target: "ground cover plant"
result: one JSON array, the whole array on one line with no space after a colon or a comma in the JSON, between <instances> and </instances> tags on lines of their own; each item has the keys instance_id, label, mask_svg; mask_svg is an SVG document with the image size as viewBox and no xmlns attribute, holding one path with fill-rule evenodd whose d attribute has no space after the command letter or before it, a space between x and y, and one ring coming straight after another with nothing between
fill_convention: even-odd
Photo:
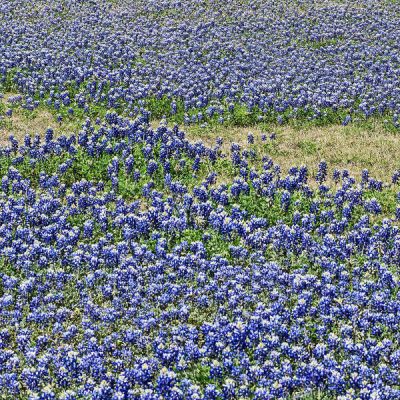
<instances>
[{"instance_id":1,"label":"ground cover plant","mask_svg":"<svg viewBox=\"0 0 400 400\"><path fill-rule=\"evenodd\" d=\"M231 1L228 8L222 0L186 1L77 1L73 0L35 1L34 6L28 0L7 0L2 2L0 10L0 73L6 86L26 95L23 101L27 108L37 108L41 99L60 112L60 117L75 110L71 105L77 105L86 112L101 106L135 114L143 105L159 118L165 114L180 122L227 121L238 125L261 120L283 122L294 119L349 123L354 118L364 118L373 115L387 117L388 123L398 126L399 108L399 2L365 0L356 2L326 1Z\"/></svg>"},{"instance_id":2,"label":"ground cover plant","mask_svg":"<svg viewBox=\"0 0 400 400\"><path fill-rule=\"evenodd\" d=\"M44 138L27 136L22 144L11 138L11 145L1 151L1 269L1 389L4 396L27 398L110 398L155 399L282 398L317 390L333 398L397 398L399 394L399 314L398 275L400 232L394 221L400 217L397 194L400 172L395 172L389 185L372 179L365 170L361 182L356 182L347 171L332 171L333 189L324 184L329 172L322 161L315 178L319 189L309 187L307 167L292 168L286 177L268 156L261 159L256 147L243 149L233 143L230 158L222 157L220 143L213 147L190 143L177 127L149 129L145 115L133 122L110 112L99 126L87 121L76 136L55 138L49 129Z\"/></svg>"},{"instance_id":3,"label":"ground cover plant","mask_svg":"<svg viewBox=\"0 0 400 400\"><path fill-rule=\"evenodd\" d=\"M7 399L187 400L258 399L400 399L400 228L400 166L396 162L399 102L398 1L293 1L217 1L37 1L9 0L0 3L0 232L0 397ZM327 161L316 162L323 146L332 147ZM349 138L342 152L335 139L338 131ZM347 169L345 156L355 160L357 178ZM355 144L366 150L350 151Z\"/></svg>"}]
</instances>

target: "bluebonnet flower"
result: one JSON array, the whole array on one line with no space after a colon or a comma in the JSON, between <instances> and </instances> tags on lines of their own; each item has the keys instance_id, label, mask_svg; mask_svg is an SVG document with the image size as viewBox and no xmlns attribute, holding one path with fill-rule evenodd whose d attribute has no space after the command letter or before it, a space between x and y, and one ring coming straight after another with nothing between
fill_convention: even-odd
<instances>
[{"instance_id":1,"label":"bluebonnet flower","mask_svg":"<svg viewBox=\"0 0 400 400\"><path fill-rule=\"evenodd\" d=\"M365 210L374 214L378 214L382 212L382 208L378 201L374 198L366 201L364 206Z\"/></svg>"},{"instance_id":2,"label":"bluebonnet flower","mask_svg":"<svg viewBox=\"0 0 400 400\"><path fill-rule=\"evenodd\" d=\"M351 121L351 116L349 115L347 115L342 122L343 127L344 126L347 126Z\"/></svg>"},{"instance_id":3,"label":"bluebonnet flower","mask_svg":"<svg viewBox=\"0 0 400 400\"><path fill-rule=\"evenodd\" d=\"M400 181L400 171L398 170L394 172L392 176L392 183L395 184L399 183Z\"/></svg>"},{"instance_id":4,"label":"bluebonnet flower","mask_svg":"<svg viewBox=\"0 0 400 400\"><path fill-rule=\"evenodd\" d=\"M136 168L133 174L133 177L134 181L138 182L140 180L141 176L140 171L137 169Z\"/></svg>"},{"instance_id":5,"label":"bluebonnet flower","mask_svg":"<svg viewBox=\"0 0 400 400\"><path fill-rule=\"evenodd\" d=\"M288 191L284 191L282 194L280 201L282 209L285 211L287 211L290 205L291 199L290 193Z\"/></svg>"},{"instance_id":6,"label":"bluebonnet flower","mask_svg":"<svg viewBox=\"0 0 400 400\"><path fill-rule=\"evenodd\" d=\"M147 172L150 176L153 175L158 168L158 163L153 160L151 160L148 165L147 168Z\"/></svg>"},{"instance_id":7,"label":"bluebonnet flower","mask_svg":"<svg viewBox=\"0 0 400 400\"><path fill-rule=\"evenodd\" d=\"M321 161L318 166L318 171L316 177L316 181L321 184L321 183L325 181L327 174L327 164L325 161Z\"/></svg>"}]
</instances>

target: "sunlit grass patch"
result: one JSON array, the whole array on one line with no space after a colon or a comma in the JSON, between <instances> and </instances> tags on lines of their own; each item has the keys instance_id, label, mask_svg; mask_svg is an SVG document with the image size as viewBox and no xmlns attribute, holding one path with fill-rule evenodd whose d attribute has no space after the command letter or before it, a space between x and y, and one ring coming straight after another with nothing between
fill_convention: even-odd
<instances>
[{"instance_id":1,"label":"sunlit grass patch","mask_svg":"<svg viewBox=\"0 0 400 400\"><path fill-rule=\"evenodd\" d=\"M309 168L311 175L315 174L318 164L322 159L326 160L331 171L335 168L349 170L351 175L359 178L363 169L368 169L371 176L377 179L388 180L393 171L400 168L400 161L398 157L398 150L400 146L400 134L395 131L390 131L382 121L371 119L367 121L356 121L346 126L338 124L319 126L295 124L279 125L262 122L241 126L214 123L206 124L192 124L182 127L190 141L202 140L207 145L214 145L218 137L223 139L222 151L229 155L230 147L233 142L238 143L243 148L252 148L261 156L270 156L286 173L293 165L305 165ZM0 124L0 145L7 144L9 135L13 135L21 142L26 134L44 133L48 127L52 127L56 135L78 133L85 116L76 109L74 115L63 114L61 121L57 119L57 114L42 104L32 112L17 105L10 105L8 99L17 93L7 93L0 101L0 113L2 117ZM151 123L153 128L159 127L160 119L153 119ZM248 134L254 135L254 144L248 145ZM7 117L4 112L11 107L12 115ZM170 126L176 122L170 121ZM101 110L97 110L100 115Z\"/></svg>"},{"instance_id":2,"label":"sunlit grass patch","mask_svg":"<svg viewBox=\"0 0 400 400\"><path fill-rule=\"evenodd\" d=\"M375 121L367 123L354 123L347 126L335 125L320 127L300 127L259 124L247 127L235 127L214 125L202 128L198 125L184 127L190 140L202 140L208 144L213 144L217 138L221 137L224 141L223 149L228 152L232 141L248 147L247 138L249 133L253 134L255 139L255 147L269 156L286 171L294 165L306 165L312 173L316 172L318 163L322 160L326 160L330 169L348 169L352 175L359 178L363 169L368 169L371 176L377 179L388 180L392 172L400 167L400 160L398 156L398 149L400 149L400 134L387 130L381 122ZM265 141L261 140L262 135L266 136Z\"/></svg>"},{"instance_id":3,"label":"sunlit grass patch","mask_svg":"<svg viewBox=\"0 0 400 400\"><path fill-rule=\"evenodd\" d=\"M46 130L50 127L54 130L56 136L64 134L69 135L78 131L84 118L67 117L59 121L54 110L49 110L46 106L41 106L31 111L23 108L19 105L11 105L8 100L17 94L13 93L6 93L0 101L0 145L5 146L8 142L9 135L13 135L18 141L22 142L25 135L28 134L33 135L38 134L43 135ZM12 110L11 116L6 115L6 110Z\"/></svg>"}]
</instances>

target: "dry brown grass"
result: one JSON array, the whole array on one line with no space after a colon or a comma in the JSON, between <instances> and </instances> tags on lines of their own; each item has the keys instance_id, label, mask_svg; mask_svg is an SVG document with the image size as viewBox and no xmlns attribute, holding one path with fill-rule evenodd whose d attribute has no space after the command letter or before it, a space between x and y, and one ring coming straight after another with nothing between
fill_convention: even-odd
<instances>
[{"instance_id":1,"label":"dry brown grass","mask_svg":"<svg viewBox=\"0 0 400 400\"><path fill-rule=\"evenodd\" d=\"M244 127L210 126L202 129L198 125L183 127L189 140L195 141L201 140L207 144L214 145L218 136L224 140L223 150L228 153L232 142L238 143L244 148L248 147L247 136L251 131L255 138L255 147L268 155L286 171L292 166L307 165L312 173L316 170L319 162L323 159L327 161L330 168L346 168L355 176L359 176L364 168L368 169L372 177L388 181L393 171L400 168L400 133L388 132L380 122L373 121L362 125L353 124L346 126L337 125L324 127L318 127L296 128L288 126L275 126L264 131L261 126ZM80 121L72 119L58 123L51 112L42 108L30 112L16 107L11 118L6 117L0 124L0 145L6 144L11 133L19 140L23 140L26 133L43 135L48 127L52 127L57 135L75 133L79 130ZM261 141L261 133L268 135L265 143ZM268 137L272 132L276 132L276 139L272 140ZM159 126L159 121L155 121L151 123L153 127ZM0 101L5 103L10 94Z\"/></svg>"},{"instance_id":2,"label":"dry brown grass","mask_svg":"<svg viewBox=\"0 0 400 400\"><path fill-rule=\"evenodd\" d=\"M347 169L355 176L359 176L364 168L368 169L373 177L384 180L388 180L392 172L400 167L400 161L398 154L400 147L400 134L389 132L379 123L374 123L369 130L364 126L343 126L339 125L320 128L296 129L287 127L277 129L277 139L271 154L278 163L286 170L293 165L305 164L314 170L321 159L326 160L331 168Z\"/></svg>"},{"instance_id":3,"label":"dry brown grass","mask_svg":"<svg viewBox=\"0 0 400 400\"><path fill-rule=\"evenodd\" d=\"M293 166L307 165L312 173L316 171L318 164L321 160L326 160L330 169L336 168L349 170L353 176L359 177L363 169L368 169L371 176L385 181L389 180L393 171L400 168L400 133L388 132L380 122L372 121L368 124L358 125L354 124L346 126L336 125L324 127L309 127L300 129L288 126L276 126L263 132L260 126L242 128L236 127L217 126L202 128L195 126L184 127L189 140L200 140L212 146L218 136L224 139L224 151L229 151L231 143L236 142L247 148L247 136L250 131L255 136L255 146L268 155L286 171ZM261 141L261 133L268 135L265 143ZM276 132L276 139L272 140L268 137L272 132ZM158 122L154 122L153 126L158 126Z\"/></svg>"},{"instance_id":4,"label":"dry brown grass","mask_svg":"<svg viewBox=\"0 0 400 400\"><path fill-rule=\"evenodd\" d=\"M0 146L7 145L9 136L12 135L16 137L19 141L23 141L24 136L27 134L37 134L44 135L45 131L50 127L54 130L56 136L57 135L76 133L79 126L79 122L72 120L67 120L59 123L51 112L43 108L39 108L33 111L28 111L19 107L14 109L11 117L5 117L0 123ZM7 94L0 101L8 109L7 100L12 94Z\"/></svg>"}]
</instances>

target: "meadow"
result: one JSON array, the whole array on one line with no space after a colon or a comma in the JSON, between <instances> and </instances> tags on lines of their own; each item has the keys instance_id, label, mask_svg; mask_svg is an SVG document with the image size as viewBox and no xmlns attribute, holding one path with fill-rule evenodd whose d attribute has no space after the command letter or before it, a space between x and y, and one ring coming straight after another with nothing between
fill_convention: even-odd
<instances>
[{"instance_id":1,"label":"meadow","mask_svg":"<svg viewBox=\"0 0 400 400\"><path fill-rule=\"evenodd\" d=\"M400 6L398 1L362 1L160 0L2 0L0 10L0 398L28 400L145 400L400 399L400 81Z\"/></svg>"}]
</instances>

